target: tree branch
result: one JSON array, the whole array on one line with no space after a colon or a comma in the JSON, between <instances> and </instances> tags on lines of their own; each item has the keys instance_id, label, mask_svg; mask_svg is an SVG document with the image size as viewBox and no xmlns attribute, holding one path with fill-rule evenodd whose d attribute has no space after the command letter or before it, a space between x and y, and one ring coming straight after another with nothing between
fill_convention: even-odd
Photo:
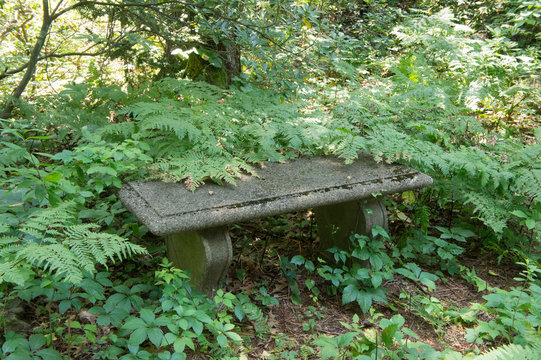
<instances>
[{"instance_id":1,"label":"tree branch","mask_svg":"<svg viewBox=\"0 0 541 360\"><path fill-rule=\"evenodd\" d=\"M108 50L118 43L127 36L121 35L115 39L104 48L98 51L94 52L90 52L84 51L80 52L56 53L52 53L39 56L37 60L39 61L51 58L61 58L73 56L99 56L105 54ZM0 74L0 80L16 74L25 70L30 65L30 59L28 62L18 68L11 70L6 70L4 73Z\"/></svg>"}]
</instances>

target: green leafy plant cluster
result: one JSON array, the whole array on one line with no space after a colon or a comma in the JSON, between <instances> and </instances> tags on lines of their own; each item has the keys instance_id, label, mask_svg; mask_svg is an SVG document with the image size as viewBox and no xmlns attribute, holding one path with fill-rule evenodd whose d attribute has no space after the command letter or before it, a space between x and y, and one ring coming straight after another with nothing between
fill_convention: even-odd
<instances>
[{"instance_id":1,"label":"green leafy plant cluster","mask_svg":"<svg viewBox=\"0 0 541 360\"><path fill-rule=\"evenodd\" d=\"M268 161L284 161L301 153L314 154L333 152L349 159L356 156L342 136L336 136L340 131L335 129L326 115L316 109L305 114L307 104L299 101L289 101L279 94L253 88L224 90L209 84L184 80L165 79L144 84L125 93L114 87L90 90L87 86L72 86L61 93L60 97L68 106L62 106L62 115L57 117L57 112L37 116L37 122L45 126L54 126L60 137L69 131L81 134L84 125L87 132L82 142L84 151L93 143L112 146L116 148L128 145L145 150L145 156L139 158L143 166L149 170L150 176L172 181L184 181L192 190L208 178L220 183L225 182L233 183L243 172L256 173L253 164ZM72 150L68 150L54 156L56 160L73 160ZM137 156L117 155L114 160L122 165ZM112 170L95 167L92 171L109 175L116 175ZM64 121L65 117L73 119L84 119L93 118L93 121Z\"/></svg>"},{"instance_id":2,"label":"green leafy plant cluster","mask_svg":"<svg viewBox=\"0 0 541 360\"><path fill-rule=\"evenodd\" d=\"M77 356L76 349L101 359L183 359L198 352L215 359L243 358L253 337L277 346L269 358L444 358L463 358L458 352L439 352L420 342L401 315L381 316L375 309L406 309L442 335L449 324L466 327L466 339L474 346L500 346L480 358L507 356L539 358L540 295L537 247L541 230L541 135L538 126L540 96L538 51L539 1L407 2L426 7L419 11L384 0L355 3L315 1L309 5L290 1L259 3L257 16L247 19L236 1L222 2L216 9L206 8L188 22L199 21L193 44L181 44L181 53L197 53L205 69L197 77L203 80L212 68L225 69L225 46L241 47L243 69L229 90L196 81L162 78L166 72L191 77L174 65L187 65L177 58L158 59L155 44L133 33L113 57L137 55L137 64L126 65L127 85L109 85L98 57L89 70L88 83L70 84L57 94L18 102L16 117L1 122L0 141L0 325L19 324L9 310L16 299L46 319L23 335L4 331L1 353L9 359L57 359ZM134 242L147 232L122 207L115 194L125 181L150 178L184 182L193 191L203 182L232 183L245 174L257 175L257 165L307 155L333 153L350 162L360 150L371 152L377 161L401 162L431 175L436 184L422 194L409 192L392 201L391 216L401 235L394 239L378 228L371 237L354 235L351 251L332 250L328 260L280 257L277 267L285 279L290 301L299 306L307 294L311 306L302 313L304 336L318 330L318 321L326 316L318 302L327 294L366 314L342 325L348 330L339 336L314 336L299 347L287 336L270 330L266 311L281 304L264 282L257 283L255 291L233 294L220 290L210 300L192 290L187 275L163 263L154 276L135 276L133 264L113 278L108 269L112 262L149 253ZM523 286L497 290L460 261L475 246L523 260L526 270L520 278ZM436 282L448 275L463 277L484 294L485 303L459 308L435 296ZM402 291L399 299L386 299L386 282L414 285L419 292ZM0 63L25 64L26 55L11 60L2 56ZM7 37L25 32L10 22ZM391 23L403 16L407 21L390 31ZM186 34L183 29L174 29L175 41ZM85 38L102 42L107 39L91 35ZM177 44L165 43L167 55ZM168 70L158 75L148 70L158 68ZM429 9L453 6L432 14ZM12 16L0 9L0 19ZM13 82L0 84L5 91ZM36 81L44 80L42 68Z\"/></svg>"},{"instance_id":3,"label":"green leafy plant cluster","mask_svg":"<svg viewBox=\"0 0 541 360\"><path fill-rule=\"evenodd\" d=\"M470 342L480 343L486 340L495 340L499 337L504 337L508 341L522 345L528 345L539 340L535 335L539 335L537 330L541 321L540 310L539 297L541 290L539 276L541 272L536 264L522 263L526 268L517 280L524 284L520 287L514 287L510 291L494 288L489 288L491 293L482 297L487 301L483 304L474 304L471 309L477 312L483 311L494 315L494 319L490 321L480 321L478 325L474 328L469 329L466 335L466 339Z\"/></svg>"},{"instance_id":4,"label":"green leafy plant cluster","mask_svg":"<svg viewBox=\"0 0 541 360\"><path fill-rule=\"evenodd\" d=\"M435 283L439 278L438 276L422 270L416 263L407 263L395 268L395 262L387 253L385 242L390 242L391 238L383 228L377 226L372 229L372 236L354 234L351 238L351 250L347 251L335 247L327 251L332 255L326 260L318 257L317 266L310 260L298 255L293 257L290 264L301 265L310 273L315 272L320 277L329 283L327 290L328 295L341 294L342 305L356 302L363 313L368 313L375 303L386 303L386 289L382 283L387 280L393 280L395 275L399 274L412 281L424 285L430 290L436 289ZM311 279L307 279L305 283L307 289L313 293L315 302L320 292ZM292 294L298 293L298 284L294 283Z\"/></svg>"},{"instance_id":5,"label":"green leafy plant cluster","mask_svg":"<svg viewBox=\"0 0 541 360\"><path fill-rule=\"evenodd\" d=\"M34 302L39 310L49 312L49 322L33 329L28 339L11 331L3 335L2 353L8 359L63 359L57 348L58 342L65 342L69 348L85 345L85 351L100 359L186 359L188 354L201 353L210 354L214 359L234 358L242 342L235 322L245 322L260 326L259 330L264 332L265 320L259 308L253 304L247 295L226 293L219 289L213 299L204 296L191 288L188 275L173 267L165 258L153 277L149 274L124 280L119 279L111 280L109 272L102 272L92 275L87 271L78 285L67 284L61 277L42 274L43 278L33 277L2 296L6 302L15 299L25 302ZM64 323L62 317L70 314L72 320ZM5 316L0 306L0 315Z\"/></svg>"},{"instance_id":6,"label":"green leafy plant cluster","mask_svg":"<svg viewBox=\"0 0 541 360\"><path fill-rule=\"evenodd\" d=\"M367 86L360 86L358 72L351 69L343 73L350 80L348 100L337 104L333 116L350 124L344 128L361 137L355 145L372 152L377 160L404 162L434 176L440 205L458 201L470 205L471 212L500 238L508 227L528 220L527 228L521 231L523 236L539 240L539 223L536 219L539 211L540 167L540 135L538 130L531 133L531 141L524 143L508 120L514 117L526 119L534 113L540 97L539 89L528 85L538 68L537 61L529 56L513 57L506 54L496 42L475 37L471 29L455 20L451 11L447 9L431 16L412 17L406 25L397 27L393 32L403 50L400 56L383 63L388 72L388 77L371 77Z\"/></svg>"},{"instance_id":7,"label":"green leafy plant cluster","mask_svg":"<svg viewBox=\"0 0 541 360\"><path fill-rule=\"evenodd\" d=\"M114 193L127 180L153 177L171 181L182 181L192 190L207 180L232 183L244 173L258 174L253 164L268 161L283 161L303 153L316 154L333 151L346 157L356 156L342 138L331 135L341 131L327 129L326 116L317 119L315 114L302 114L301 102L289 102L277 95L260 90L224 90L208 84L183 80L166 79L149 84L125 93L115 86L92 89L85 85L72 85L52 100L57 109L42 113L27 109L29 116L36 116L35 123L3 121L2 157L0 170L6 191L2 199L5 212L2 231L11 236L3 239L3 247L10 247L3 260L5 269L18 268L22 261L66 273L68 281L79 281L81 276L76 267L90 269L92 262L104 264L114 256L122 258L129 254L141 254L145 250L127 242L121 237L140 231L128 222L114 234L93 235L96 230L111 226L124 212ZM60 216L55 235L65 235L66 240L47 256L42 251L29 258L30 251L22 248L34 243L46 245L34 232L32 241L24 230L41 221L44 225L48 222L33 213L39 210L51 217ZM90 248L82 249L70 244L84 243L78 238L84 238ZM19 227L27 222L31 214L35 219L25 228ZM48 234L45 242L59 241ZM43 239L47 228L42 225ZM52 244L42 249L53 249ZM67 250L60 254L61 246ZM44 128L53 129L49 134Z\"/></svg>"},{"instance_id":8,"label":"green leafy plant cluster","mask_svg":"<svg viewBox=\"0 0 541 360\"><path fill-rule=\"evenodd\" d=\"M147 253L145 249L112 232L103 231L102 226L111 224L116 213L122 212L114 202L105 200L93 209L88 209L106 187L120 187L122 183L113 167L101 166L97 164L112 162L113 153L130 154L129 146L113 150L111 145L97 143L84 149L85 155L74 156L75 161L67 166L53 165L51 154L42 152L51 142L51 136L42 136L40 130L21 123L4 123L1 153L0 174L4 187L0 199L0 206L3 210L0 219L0 250L2 257L0 268L0 282L6 281L21 284L26 281L30 267L53 270L63 275L66 281L76 283L82 281L82 271L94 271L96 264L107 265L109 261L119 260L139 254ZM122 170L133 169L136 164L125 165ZM92 156L100 159L94 163Z\"/></svg>"},{"instance_id":9,"label":"green leafy plant cluster","mask_svg":"<svg viewBox=\"0 0 541 360\"><path fill-rule=\"evenodd\" d=\"M371 327L366 328L362 325L358 316L354 315L351 323L342 323L350 331L335 337L321 336L313 342L320 348L322 359L346 359L352 357L359 359L387 358L392 359L439 359L448 358L457 355L451 351L438 352L430 346L421 342L408 340L410 338L415 339L419 337L410 329L404 326L405 322L404 318L400 315L396 315L389 319L384 318L379 321L380 331ZM383 315L382 314L371 311L371 321L374 322Z\"/></svg>"}]
</instances>

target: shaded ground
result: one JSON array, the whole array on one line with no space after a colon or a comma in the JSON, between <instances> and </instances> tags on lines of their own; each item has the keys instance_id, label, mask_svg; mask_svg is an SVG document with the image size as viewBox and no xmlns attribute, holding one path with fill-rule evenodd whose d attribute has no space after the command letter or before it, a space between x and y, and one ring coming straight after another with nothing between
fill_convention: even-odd
<instances>
[{"instance_id":1,"label":"shaded ground","mask_svg":"<svg viewBox=\"0 0 541 360\"><path fill-rule=\"evenodd\" d=\"M268 323L275 341L270 341L266 338L254 340L251 346L250 358L257 359L278 355L288 350L294 350L305 358L318 359L317 354L308 354L302 344L308 344L315 335L339 335L348 331L341 323L350 323L354 314L358 315L366 328L377 327L377 323L372 323L369 315L362 314L356 303L341 306L341 295L329 296L325 294L325 285L322 279L306 272L298 272L297 279L301 291L302 305L294 305L290 298L291 292L283 272L278 265L280 258L286 256L290 259L295 255L300 254L315 261L317 257L318 241L317 232L310 211L291 214L285 216L259 220L237 225L230 229L234 248L234 261L230 271L226 290L236 293L242 290L256 294L260 285L265 284L270 295L278 299L279 305L266 307L264 311L268 318ZM437 299L442 309L455 309L466 308L477 301L483 304L486 291L479 292L477 287L459 276L446 276L438 282L436 290L431 292L422 286L397 274L394 280L382 283L387 290L388 304L375 304L376 311L389 318L398 313L404 317L405 325L419 335L419 341L429 344L437 350L443 350L447 348L465 353L475 346L464 339L466 330L463 324L451 322L448 318L424 311L422 305L416 302L416 294ZM475 269L478 277L486 281L489 286L507 289L518 284L512 279L522 270L510 260L504 259L499 265L494 254L467 251L460 262L464 266ZM307 276L314 280L321 292L316 302L303 284ZM488 314L479 314L478 318L487 321L494 315ZM410 294L410 300L401 298L401 294ZM437 268L425 268L429 272L437 272Z\"/></svg>"},{"instance_id":2,"label":"shaded ground","mask_svg":"<svg viewBox=\"0 0 541 360\"><path fill-rule=\"evenodd\" d=\"M249 359L282 358L318 359L317 348L311 343L319 335L337 336L348 331L341 323L350 323L356 313L364 329L379 329L378 324L370 315L363 314L356 303L341 305L341 295L327 295L325 290L328 284L318 276L298 268L295 277L300 289L301 305L295 305L291 300L292 292L283 269L279 265L281 259L301 255L316 262L318 254L318 238L311 211L307 211L234 225L230 229L234 252L234 260L229 272L225 290L237 294L244 291L262 309L265 317L265 326L242 323L240 335L250 336L251 344L244 344ZM465 353L475 346L463 339L466 332L465 324L453 321L445 314L445 310L457 310L468 307L475 302L484 302L486 291L482 291L458 275L452 276L447 275L437 282L436 291L430 291L423 286L397 274L392 281L383 282L382 286L387 289L387 304L375 304L375 311L388 318L400 313L405 319L404 326L414 331L419 337L419 341L430 345L437 350L451 349ZM460 260L460 264L476 270L477 276L485 281L489 286L507 289L518 284L512 279L522 270L509 259L505 259L499 264L495 255L472 248ZM152 274L156 269L156 260L165 255L163 246L159 246L159 240L148 236L151 256L113 266L109 269L115 278L125 278L136 277L141 274ZM48 326L48 318L58 310L56 305L50 308L39 300L15 309L20 313L24 313L23 332L33 328ZM70 310L62 316L61 322L78 321L85 323L95 323L96 316L88 313L85 306L81 311ZM86 344L69 348L57 340L56 348L70 353L73 359L92 359L92 353L81 353ZM321 293L317 297L304 286L306 278L313 280ZM433 299L434 311L426 311L426 304L422 304L423 299ZM400 222L391 223L391 233L398 234L403 230L398 227ZM482 313L476 317L487 322L494 315ZM99 327L100 336L107 335L110 329L106 327ZM485 342L480 351L499 344ZM440 268L423 268L425 272L436 273ZM192 356L193 359L205 359L201 354Z\"/></svg>"}]
</instances>

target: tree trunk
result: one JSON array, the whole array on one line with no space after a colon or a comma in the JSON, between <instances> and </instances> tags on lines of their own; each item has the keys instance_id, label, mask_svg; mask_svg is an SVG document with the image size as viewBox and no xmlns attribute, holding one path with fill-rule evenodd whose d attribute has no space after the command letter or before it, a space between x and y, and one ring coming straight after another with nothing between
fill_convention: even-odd
<instances>
[{"instance_id":1,"label":"tree trunk","mask_svg":"<svg viewBox=\"0 0 541 360\"><path fill-rule=\"evenodd\" d=\"M219 44L218 46L223 63L227 78L227 84L231 85L233 78L241 74L241 70L240 51L237 45L232 41L228 41L225 45Z\"/></svg>"},{"instance_id":2,"label":"tree trunk","mask_svg":"<svg viewBox=\"0 0 541 360\"><path fill-rule=\"evenodd\" d=\"M47 0L42 0L43 8L43 19L39 35L33 47L26 71L23 77L16 88L12 91L11 97L4 106L4 110L0 114L0 118L6 119L10 117L15 106L15 100L20 98L32 77L34 76L39 56L47 38L51 24L54 19L50 16L48 2Z\"/></svg>"}]
</instances>

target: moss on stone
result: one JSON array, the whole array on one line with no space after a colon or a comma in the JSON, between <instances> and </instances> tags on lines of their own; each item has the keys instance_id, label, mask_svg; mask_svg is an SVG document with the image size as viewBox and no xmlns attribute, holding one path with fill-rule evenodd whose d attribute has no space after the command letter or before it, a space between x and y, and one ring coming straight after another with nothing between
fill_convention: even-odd
<instances>
[{"instance_id":1,"label":"moss on stone","mask_svg":"<svg viewBox=\"0 0 541 360\"><path fill-rule=\"evenodd\" d=\"M211 84L224 88L228 88L227 76L226 72L224 68L219 68L212 66L209 62L205 60L199 55L195 53L191 53L188 58L185 70L186 76L193 80L200 80L205 81Z\"/></svg>"}]
</instances>

